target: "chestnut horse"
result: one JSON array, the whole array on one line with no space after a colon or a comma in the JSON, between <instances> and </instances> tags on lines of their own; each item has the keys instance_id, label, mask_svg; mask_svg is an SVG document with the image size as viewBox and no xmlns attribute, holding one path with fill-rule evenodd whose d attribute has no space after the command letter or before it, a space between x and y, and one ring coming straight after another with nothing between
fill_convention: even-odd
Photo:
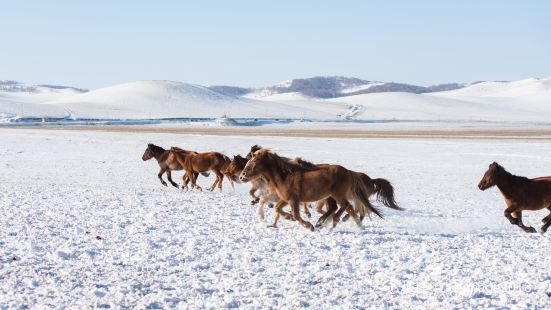
<instances>
[{"instance_id":1,"label":"chestnut horse","mask_svg":"<svg viewBox=\"0 0 551 310\"><path fill-rule=\"evenodd\" d=\"M269 208L273 207L273 204L279 202L279 197L278 197L274 187L261 177L243 180L245 182L251 182L251 188L249 191L250 196L254 199L250 202L253 205L258 203L257 213L260 219L264 220L264 206L267 202ZM235 155L225 171L232 176L239 176L247 163L248 159L239 155ZM312 216L308 209L309 205L305 203L303 211L308 217ZM292 219L291 215L285 212L282 215L287 219ZM258 192L258 196L254 195Z\"/></svg>"},{"instance_id":2,"label":"chestnut horse","mask_svg":"<svg viewBox=\"0 0 551 310\"><path fill-rule=\"evenodd\" d=\"M167 183L163 180L162 175L166 172L168 180L174 187L178 188L178 184L173 181L171 177L171 171L183 170L182 166L176 159L176 157L173 151L178 148L172 146L170 150L166 150L159 146L149 143L142 157L142 161L146 161L152 158L156 159L160 168L158 175L158 177L163 185L167 187ZM195 172L194 177L197 178L197 174ZM208 176L208 173L203 175Z\"/></svg>"},{"instance_id":3,"label":"chestnut horse","mask_svg":"<svg viewBox=\"0 0 551 310\"><path fill-rule=\"evenodd\" d=\"M213 191L216 186L222 191L222 183L224 176L224 172L231 161L227 156L217 152L210 152L200 153L184 150L180 150L174 154L177 154L176 159L184 169L187 172L183 179L185 186L190 180L192 185L201 190L203 189L195 183L194 173L201 173L209 171L209 170L216 174L217 178L208 190ZM233 183L231 178L228 179L233 188Z\"/></svg>"},{"instance_id":4,"label":"chestnut horse","mask_svg":"<svg viewBox=\"0 0 551 310\"><path fill-rule=\"evenodd\" d=\"M547 207L550 212L542 221L544 223L540 232L545 233L550 225L551 225L551 177L542 177L530 179L525 177L514 175L508 172L498 163L494 162L488 168L478 185L480 190L485 190L493 186L497 186L504 198L507 207L504 212L505 217L509 220L511 224L516 225L528 233L533 233L537 230L530 226L525 226L522 221L522 211L527 210L537 211Z\"/></svg>"},{"instance_id":5,"label":"chestnut horse","mask_svg":"<svg viewBox=\"0 0 551 310\"><path fill-rule=\"evenodd\" d=\"M310 168L287 161L265 149L261 149L255 152L247 163L241 174L240 179L261 176L273 184L280 199L276 206L274 222L272 226L277 227L280 209L287 204L291 205L293 218L305 227L313 231L315 226L301 218L299 210L299 203L316 201L332 197L339 204L341 209L333 216L335 226L345 210L360 226L361 224L348 199L352 199L361 203L365 208L381 217L382 213L369 203L366 189L359 177L353 172L338 165L326 165L318 167L312 164Z\"/></svg>"}]
</instances>

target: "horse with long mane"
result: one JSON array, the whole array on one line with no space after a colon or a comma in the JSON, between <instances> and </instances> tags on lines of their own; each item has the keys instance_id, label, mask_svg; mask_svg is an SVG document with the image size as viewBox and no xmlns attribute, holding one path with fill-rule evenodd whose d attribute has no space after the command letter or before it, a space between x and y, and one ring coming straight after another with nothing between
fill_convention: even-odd
<instances>
[{"instance_id":1,"label":"horse with long mane","mask_svg":"<svg viewBox=\"0 0 551 310\"><path fill-rule=\"evenodd\" d=\"M216 152L210 152L200 153L183 150L177 152L176 160L183 166L186 173L183 180L185 185L189 182L194 186L200 190L202 190L202 188L194 182L197 180L193 177L194 173L201 173L211 171L215 174L217 178L210 187L209 190L213 191L216 186L222 191L222 183L224 176L224 172L231 161L226 155ZM233 186L232 178L228 178L231 185Z\"/></svg>"},{"instance_id":2,"label":"horse with long mane","mask_svg":"<svg viewBox=\"0 0 551 310\"><path fill-rule=\"evenodd\" d=\"M142 156L142 160L145 161L149 160L152 158L156 159L160 168L158 175L158 177L163 185L167 187L167 183L163 180L162 176L166 173L168 181L175 187L178 188L178 184L173 181L171 177L171 171L178 171L184 169L182 165L178 162L175 155L174 150L179 148L172 146L170 150L166 150L159 146L149 143ZM193 177L197 178L198 174L194 172ZM203 175L208 176L208 173ZM187 189L187 182L186 187Z\"/></svg>"},{"instance_id":3,"label":"horse with long mane","mask_svg":"<svg viewBox=\"0 0 551 310\"><path fill-rule=\"evenodd\" d=\"M340 208L333 216L335 226L343 212L347 212L360 226L361 224L349 200L354 200L359 202L371 212L381 217L380 211L369 203L366 189L361 180L355 173L339 165L327 165L306 167L283 159L279 156L264 149L255 152L247 163L241 174L240 179L261 176L273 183L280 200L276 206L274 222L273 226L276 227L281 207L287 204L291 205L293 217L306 228L314 229L313 225L301 218L299 210L299 202L312 202L331 197L337 202Z\"/></svg>"},{"instance_id":4,"label":"horse with long mane","mask_svg":"<svg viewBox=\"0 0 551 310\"><path fill-rule=\"evenodd\" d=\"M547 208L550 212L550 214L543 218L543 225L541 229L542 234L546 232L551 223L551 177L540 177L531 179L524 177L514 175L505 170L502 166L495 162L493 162L485 173L478 185L479 189L483 191L494 186L497 186L504 198L507 207L504 212L504 216L509 220L511 224L518 226L526 232L531 233L536 232L536 229L530 226L525 226L522 221L522 211L527 210L535 211Z\"/></svg>"},{"instance_id":5,"label":"horse with long mane","mask_svg":"<svg viewBox=\"0 0 551 310\"><path fill-rule=\"evenodd\" d=\"M376 195L377 200L385 206L395 210L404 210L397 205L394 196L394 189L392 185L388 180L381 178L371 179L369 176L362 172L356 172L366 187L369 193L369 197ZM324 200L318 201L316 205L316 211L323 215L315 226L319 227L338 210L337 204L333 198L329 197ZM328 164L314 164L298 157L292 159L284 158L282 159L296 163L308 169L312 169L323 166ZM237 159L242 166L241 169L233 169L233 172L240 171L244 168L244 161L246 164L246 160L251 158L253 153L263 148L258 145L251 146L251 148L246 158L239 157ZM355 210L359 213L360 221L363 221L369 208L363 208L363 204L355 200L354 204ZM307 204L305 204L304 209L305 213L310 217ZM343 218L343 222L347 220L349 216L347 213ZM250 194L254 197L254 191L257 190L253 187ZM327 211L323 213L323 207L327 205Z\"/></svg>"},{"instance_id":6,"label":"horse with long mane","mask_svg":"<svg viewBox=\"0 0 551 310\"><path fill-rule=\"evenodd\" d=\"M264 205L268 204L270 208L280 200L273 185L268 182L261 177L250 179L245 179L242 181L251 183L251 188L249 191L249 195L254 199L250 202L253 205L258 203L257 213L260 219L264 220ZM239 155L235 155L225 171L235 177L240 175L245 166L248 161L248 159ZM308 209L309 205L305 203L303 207L303 211L308 217L312 216ZM292 219L291 215L282 211L282 215L287 219Z\"/></svg>"}]
</instances>

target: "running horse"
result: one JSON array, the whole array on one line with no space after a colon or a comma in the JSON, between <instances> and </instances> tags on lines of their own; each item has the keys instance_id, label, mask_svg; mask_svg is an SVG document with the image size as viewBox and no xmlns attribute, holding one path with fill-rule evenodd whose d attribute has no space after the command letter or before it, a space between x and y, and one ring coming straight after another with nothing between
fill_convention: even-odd
<instances>
[{"instance_id":1,"label":"running horse","mask_svg":"<svg viewBox=\"0 0 551 310\"><path fill-rule=\"evenodd\" d=\"M155 158L160 168L158 175L159 181L160 179L162 185L167 186L167 183L163 180L162 176L166 173L168 181L175 187L178 188L178 184L173 181L171 177L171 171L176 171L183 170L183 166L178 162L176 158L175 151L182 150L176 147L171 147L170 151L158 146L150 143L145 150L141 160L146 161L152 159L150 158ZM194 178L197 178L198 174L194 174ZM204 176L208 176L208 174L203 174Z\"/></svg>"},{"instance_id":2,"label":"running horse","mask_svg":"<svg viewBox=\"0 0 551 310\"><path fill-rule=\"evenodd\" d=\"M313 231L315 226L301 218L299 208L300 202L313 202L332 197L341 208L333 215L334 225L338 222L342 213L346 211L355 221L358 225L362 225L349 200L359 201L370 212L382 217L381 212L369 203L367 190L359 177L353 172L339 165L324 165L319 167L312 164L308 167L287 161L276 154L264 149L255 152L247 163L240 176L241 180L254 177L261 176L273 184L280 199L276 206L273 228L277 226L281 208L287 204L291 206L293 218L305 227Z\"/></svg>"},{"instance_id":3,"label":"running horse","mask_svg":"<svg viewBox=\"0 0 551 310\"><path fill-rule=\"evenodd\" d=\"M268 203L268 207L272 208L274 204L278 202L279 198L275 189L272 184L269 183L261 177L257 177L250 179L243 179L243 182L247 182L251 183L251 188L249 191L249 195L254 199L251 201L251 205L258 204L257 212L259 219L264 220L264 205ZM225 171L232 177L238 177L241 173L248 161L247 157L243 157L239 155L235 155ZM303 209L304 213L309 217L311 217L311 213L309 211L309 205L304 202ZM282 215L287 219L292 220L292 216L286 212L282 212ZM249 159L251 154L248 154ZM253 146L253 149L257 146Z\"/></svg>"},{"instance_id":4,"label":"running horse","mask_svg":"<svg viewBox=\"0 0 551 310\"><path fill-rule=\"evenodd\" d=\"M222 190L222 183L224 176L226 170L231 161L227 156L217 152L211 152L199 153L185 150L181 150L175 153L177 154L176 159L184 169L186 173L183 180L184 184L182 187L187 186L188 181L191 181L192 186L202 190L200 186L195 183L196 179L194 176L195 173L204 173L210 170L216 175L216 179L209 189L212 192L217 185L221 192ZM233 188L233 183L232 178L228 178Z\"/></svg>"},{"instance_id":5,"label":"running horse","mask_svg":"<svg viewBox=\"0 0 551 310\"><path fill-rule=\"evenodd\" d=\"M529 226L525 226L522 221L522 211L526 210L535 211L547 208L550 212L542 221L543 225L540 232L545 233L551 224L551 181L551 177L540 177L531 179L524 177L514 175L505 170L502 166L495 162L493 162L485 173L478 185L479 189L483 191L496 185L504 198L506 205L504 216L508 219L511 224L516 225L528 233L536 233L536 228Z\"/></svg>"}]
</instances>

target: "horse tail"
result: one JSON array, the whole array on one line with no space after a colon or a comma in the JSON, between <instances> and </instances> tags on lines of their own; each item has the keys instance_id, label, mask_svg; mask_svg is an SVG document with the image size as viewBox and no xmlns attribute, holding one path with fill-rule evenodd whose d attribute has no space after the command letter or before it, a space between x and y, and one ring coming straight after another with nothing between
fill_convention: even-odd
<instances>
[{"instance_id":1,"label":"horse tail","mask_svg":"<svg viewBox=\"0 0 551 310\"><path fill-rule=\"evenodd\" d=\"M352 189L353 198L355 202L360 202L364 207L366 212L372 212L381 218L384 218L381 212L369 202L369 193L364 183L361 179L355 172L348 171L352 178L352 183L353 191Z\"/></svg>"},{"instance_id":2,"label":"horse tail","mask_svg":"<svg viewBox=\"0 0 551 310\"><path fill-rule=\"evenodd\" d=\"M398 206L395 200L394 195L394 188L388 180L381 178L376 179L372 179L375 185L375 192L377 195L377 200L384 205L389 208L396 210L405 210Z\"/></svg>"}]
</instances>

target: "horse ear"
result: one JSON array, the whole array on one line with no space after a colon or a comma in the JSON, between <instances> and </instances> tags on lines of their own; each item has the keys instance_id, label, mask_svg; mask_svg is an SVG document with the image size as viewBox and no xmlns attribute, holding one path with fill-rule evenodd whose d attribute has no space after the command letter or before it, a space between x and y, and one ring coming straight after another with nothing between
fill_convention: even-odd
<instances>
[{"instance_id":1,"label":"horse ear","mask_svg":"<svg viewBox=\"0 0 551 310\"><path fill-rule=\"evenodd\" d=\"M152 143L148 143L148 148L152 147L154 145Z\"/></svg>"}]
</instances>

